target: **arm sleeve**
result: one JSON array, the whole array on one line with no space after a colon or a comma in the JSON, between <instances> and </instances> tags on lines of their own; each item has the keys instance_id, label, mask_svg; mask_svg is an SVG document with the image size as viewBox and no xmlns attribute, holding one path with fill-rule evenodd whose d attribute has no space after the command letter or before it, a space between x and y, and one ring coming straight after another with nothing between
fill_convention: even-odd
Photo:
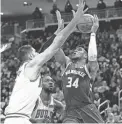
<instances>
[{"instance_id":1,"label":"arm sleeve","mask_svg":"<svg viewBox=\"0 0 122 124\"><path fill-rule=\"evenodd\" d=\"M54 33L51 38L45 42L45 43L42 47L40 53L42 52L49 47L52 43L56 36Z\"/></svg>"},{"instance_id":2,"label":"arm sleeve","mask_svg":"<svg viewBox=\"0 0 122 124\"><path fill-rule=\"evenodd\" d=\"M96 34L95 33L91 33L90 41L88 51L88 60L91 61L97 61L97 52L96 39Z\"/></svg>"}]
</instances>

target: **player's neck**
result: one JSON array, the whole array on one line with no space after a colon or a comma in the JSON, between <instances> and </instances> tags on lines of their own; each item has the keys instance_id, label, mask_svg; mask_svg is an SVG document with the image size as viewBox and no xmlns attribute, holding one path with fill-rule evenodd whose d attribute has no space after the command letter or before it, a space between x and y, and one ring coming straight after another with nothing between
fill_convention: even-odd
<instances>
[{"instance_id":1,"label":"player's neck","mask_svg":"<svg viewBox=\"0 0 122 124\"><path fill-rule=\"evenodd\" d=\"M81 61L78 61L75 63L75 67L77 68L81 68L80 67L85 65L86 63L86 61L84 60L79 60Z\"/></svg>"},{"instance_id":2,"label":"player's neck","mask_svg":"<svg viewBox=\"0 0 122 124\"><path fill-rule=\"evenodd\" d=\"M40 95L41 99L45 101L49 101L51 98L51 93L47 92L43 89L42 90L42 91Z\"/></svg>"}]
</instances>

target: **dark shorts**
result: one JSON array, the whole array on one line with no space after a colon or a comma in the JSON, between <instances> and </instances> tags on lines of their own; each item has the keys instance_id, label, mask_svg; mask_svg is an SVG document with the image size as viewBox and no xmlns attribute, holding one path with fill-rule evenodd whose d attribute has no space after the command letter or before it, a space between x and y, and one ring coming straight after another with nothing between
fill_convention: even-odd
<instances>
[{"instance_id":1,"label":"dark shorts","mask_svg":"<svg viewBox=\"0 0 122 124\"><path fill-rule=\"evenodd\" d=\"M100 114L100 113L94 104L89 104L91 105L84 106L83 108L77 107L79 108L75 108L73 109L74 108L69 108L65 111L65 115L63 121L63 123L104 123L104 122Z\"/></svg>"}]
</instances>

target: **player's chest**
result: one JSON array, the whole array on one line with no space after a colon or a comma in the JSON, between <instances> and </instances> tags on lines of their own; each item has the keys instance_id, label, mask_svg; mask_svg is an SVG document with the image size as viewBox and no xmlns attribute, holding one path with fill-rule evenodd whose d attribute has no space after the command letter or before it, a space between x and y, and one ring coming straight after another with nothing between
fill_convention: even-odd
<instances>
[{"instance_id":1,"label":"player's chest","mask_svg":"<svg viewBox=\"0 0 122 124\"><path fill-rule=\"evenodd\" d=\"M89 84L86 83L89 81L89 77L88 77L87 73L86 73L84 68L79 68L77 69L73 68L69 68L65 71L64 75L64 79L63 77L64 81L64 84L66 88L71 88L76 89L82 87Z\"/></svg>"}]
</instances>

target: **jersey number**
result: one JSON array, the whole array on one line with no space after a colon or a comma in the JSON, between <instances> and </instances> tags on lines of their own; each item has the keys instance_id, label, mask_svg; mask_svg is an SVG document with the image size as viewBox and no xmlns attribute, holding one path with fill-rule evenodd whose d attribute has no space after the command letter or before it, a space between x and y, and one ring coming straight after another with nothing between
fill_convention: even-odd
<instances>
[{"instance_id":1,"label":"jersey number","mask_svg":"<svg viewBox=\"0 0 122 124\"><path fill-rule=\"evenodd\" d=\"M76 78L75 81L72 81L72 77L68 77L68 85L65 86L68 88L69 88L73 87L78 88L79 84L78 86L79 80L79 78Z\"/></svg>"}]
</instances>

